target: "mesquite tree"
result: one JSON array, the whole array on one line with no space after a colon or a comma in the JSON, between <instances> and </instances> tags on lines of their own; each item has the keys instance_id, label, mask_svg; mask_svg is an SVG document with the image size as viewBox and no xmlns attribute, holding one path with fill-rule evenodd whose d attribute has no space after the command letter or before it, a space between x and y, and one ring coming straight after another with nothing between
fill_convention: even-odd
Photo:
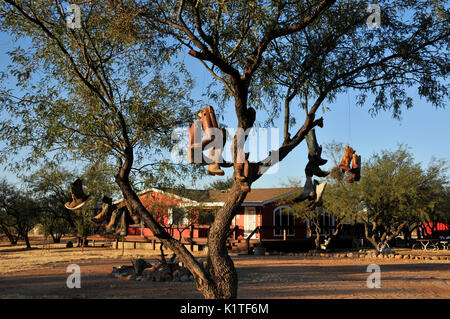
<instances>
[{"instance_id":1,"label":"mesquite tree","mask_svg":"<svg viewBox=\"0 0 450 319\"><path fill-rule=\"evenodd\" d=\"M260 178L269 167L284 159L292 150L300 144L311 129L324 123L315 116L323 102L331 100L339 93L349 88L355 88L361 91L359 102L363 104L369 93L375 96L372 112L384 109L392 110L395 117L401 115L401 106L412 107L412 101L405 92L408 86L416 85L419 94L425 97L437 106L441 106L448 93L446 87L438 82L448 74L448 67L446 46L448 42L448 13L443 1L381 1L381 29L369 29L366 23L372 12L367 12L369 1L338 1L328 0L306 1L207 1L179 0L173 1L110 1L117 6L131 6L141 8L138 17L150 28L171 36L184 46L190 55L198 59L224 89L222 94L212 94L220 97L222 101L232 100L239 127L246 130L252 127L253 117L250 106L263 111L268 109L272 115L280 115L284 111L284 139L280 148L272 151L271 157L250 164L249 185ZM227 200L217 213L208 238L209 252L207 274L212 280L212 291L203 291L208 297L235 297L237 293L237 276L232 262L225 249L225 238L228 226L246 195L236 181ZM298 108L305 109L305 120L292 133L293 103L299 97Z\"/></svg>"},{"instance_id":2,"label":"mesquite tree","mask_svg":"<svg viewBox=\"0 0 450 319\"><path fill-rule=\"evenodd\" d=\"M46 1L2 0L2 24L8 31L33 37L50 59L37 55L46 63L30 65L22 52L14 51L17 63L24 67L15 74L26 77L28 69L43 66L64 85L85 92L84 107L82 114L70 111L54 132L54 126L43 126L49 140L56 143L53 134L68 130L79 135L81 125L99 131L94 136L85 136L92 148L79 155L88 156L101 149L103 153L116 154L120 162L116 180L131 211L140 215L145 223L164 244L176 253L194 275L197 288L208 298L233 298L237 296L238 280L234 265L226 250L226 239L231 221L247 194L241 187L241 181L235 182L224 205L217 213L209 233L207 266L203 266L179 243L168 235L143 207L129 182L129 174L135 164L134 152L145 148L152 149L161 141L150 138L159 134L158 127L181 123L160 121L162 109L156 113L152 107L141 108L148 96L140 91L152 87L169 92L160 81L145 82L142 76L136 77L142 67L149 66L153 58L162 56L155 48L156 43L164 48L171 46L198 59L211 74L217 86L210 86L210 96L223 106L232 100L239 128L246 130L254 126L254 109L279 115L284 111L285 133L282 145L267 158L250 164L248 183L252 184L264 175L268 168L281 161L302 142L312 128L323 125L323 119L316 119L317 112L324 103L350 87L359 89L361 104L369 93L375 96L372 111L390 109L396 117L400 115L402 106L411 107L413 102L406 94L406 88L415 85L419 93L437 106L442 106L448 91L439 81L448 75L448 11L444 6L446 1L379 1L381 9L381 28L369 29L365 21L374 13L366 11L370 1L347 1L327 0L301 1L179 0L154 1L134 0L109 0L107 11L95 1L83 1L83 17L80 30L71 32L63 24L62 19ZM89 19L101 20L114 19L121 36L110 34L103 36L87 28ZM130 62L133 66L129 77L134 96L127 95L115 86L120 77L110 78L116 68L126 69ZM110 38L118 43L135 45L111 63ZM86 122L85 113L93 110L109 119L108 125L100 126ZM164 116L179 114L178 103L164 103L157 99L151 106L157 108L164 104ZM292 103L298 101L297 108L305 110L305 119L295 128ZM80 104L80 100L67 100L58 95L48 95L59 101L56 107L65 108ZM66 150L84 146L87 140L75 143L72 135L60 144ZM174 94L163 98L183 101L184 94ZM157 126L142 124L144 117ZM65 124L68 120L78 122L76 127ZM20 99L22 103L30 103L27 97ZM132 64L137 58L141 64Z\"/></svg>"},{"instance_id":3,"label":"mesquite tree","mask_svg":"<svg viewBox=\"0 0 450 319\"><path fill-rule=\"evenodd\" d=\"M28 234L39 222L39 216L41 212L38 202L32 198L30 193L17 188L13 185L10 185L5 179L0 182L0 231L5 234L12 244L16 244L18 239L24 239L27 249L31 249L31 245Z\"/></svg>"}]
</instances>

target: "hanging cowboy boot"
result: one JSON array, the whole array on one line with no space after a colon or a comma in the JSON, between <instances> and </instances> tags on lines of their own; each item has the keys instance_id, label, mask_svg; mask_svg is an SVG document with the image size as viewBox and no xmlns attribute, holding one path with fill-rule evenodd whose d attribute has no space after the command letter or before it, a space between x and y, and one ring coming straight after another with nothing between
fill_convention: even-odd
<instances>
[{"instance_id":1,"label":"hanging cowboy boot","mask_svg":"<svg viewBox=\"0 0 450 319\"><path fill-rule=\"evenodd\" d=\"M121 216L122 210L122 208L118 208L114 210L111 216L110 220L108 224L105 228L107 233L112 233L115 231L115 227L116 223Z\"/></svg>"},{"instance_id":2,"label":"hanging cowboy boot","mask_svg":"<svg viewBox=\"0 0 450 319\"><path fill-rule=\"evenodd\" d=\"M126 236L127 234L127 226L128 226L126 222L126 211L124 210L120 218L119 226L116 232L117 235L122 236Z\"/></svg>"},{"instance_id":3,"label":"hanging cowboy boot","mask_svg":"<svg viewBox=\"0 0 450 319\"><path fill-rule=\"evenodd\" d=\"M308 159L313 162L317 164L319 166L323 165L327 163L327 159L321 159L322 147L318 145L315 133L315 129L311 129L305 138L307 143L308 149Z\"/></svg>"},{"instance_id":4,"label":"hanging cowboy boot","mask_svg":"<svg viewBox=\"0 0 450 319\"><path fill-rule=\"evenodd\" d=\"M236 152L237 154L236 163L234 163L234 171L233 178L238 181L243 181L245 180L244 171L245 162L248 158L249 154L245 154L242 148Z\"/></svg>"},{"instance_id":5,"label":"hanging cowboy boot","mask_svg":"<svg viewBox=\"0 0 450 319\"><path fill-rule=\"evenodd\" d=\"M312 176L308 176L307 174L306 179L302 193L297 197L294 199L293 200L294 203L296 203L304 201L308 199L310 200L314 199L316 195L315 188L312 181Z\"/></svg>"},{"instance_id":6,"label":"hanging cowboy boot","mask_svg":"<svg viewBox=\"0 0 450 319\"><path fill-rule=\"evenodd\" d=\"M249 156L249 153L244 153L243 150L238 150L238 156L236 159L236 163L234 163L234 169L233 178L238 182L239 182L243 191L248 192L251 190L248 182L249 170L249 164L248 160ZM243 160L245 162L239 162Z\"/></svg>"},{"instance_id":7,"label":"hanging cowboy boot","mask_svg":"<svg viewBox=\"0 0 450 319\"><path fill-rule=\"evenodd\" d=\"M233 178L237 181L241 183L241 189L246 192L250 192L250 187L247 179L249 166L248 160L245 160L245 163L235 163L234 168L235 166L235 172L234 170Z\"/></svg>"},{"instance_id":8,"label":"hanging cowboy boot","mask_svg":"<svg viewBox=\"0 0 450 319\"><path fill-rule=\"evenodd\" d=\"M201 138L201 122L200 120L196 120L193 124L189 126L189 140L188 155L188 159L189 163L193 164L193 163L201 165L203 161L202 145Z\"/></svg>"},{"instance_id":9,"label":"hanging cowboy boot","mask_svg":"<svg viewBox=\"0 0 450 319\"><path fill-rule=\"evenodd\" d=\"M127 208L127 213L128 211L130 216L134 224L139 224L141 223L141 219L140 218L137 214L129 212L128 209Z\"/></svg>"},{"instance_id":10,"label":"hanging cowboy boot","mask_svg":"<svg viewBox=\"0 0 450 319\"><path fill-rule=\"evenodd\" d=\"M322 199L323 194L327 185L327 182L324 182L320 183L314 179L316 197L315 200L315 204L316 202L317 206L321 206L323 202Z\"/></svg>"},{"instance_id":11,"label":"hanging cowboy boot","mask_svg":"<svg viewBox=\"0 0 450 319\"><path fill-rule=\"evenodd\" d=\"M343 157L340 165L339 166L340 169L344 169L343 170L348 172L350 169L350 163L355 152L348 144L345 148Z\"/></svg>"},{"instance_id":12,"label":"hanging cowboy boot","mask_svg":"<svg viewBox=\"0 0 450 319\"><path fill-rule=\"evenodd\" d=\"M102 205L102 209L100 213L91 219L92 222L95 223L101 223L101 222L106 220L111 214L111 213L114 209L112 202L112 199L107 196L104 196L102 200L103 204Z\"/></svg>"},{"instance_id":13,"label":"hanging cowboy boot","mask_svg":"<svg viewBox=\"0 0 450 319\"><path fill-rule=\"evenodd\" d=\"M207 170L208 175L216 175L223 176L224 174L224 172L221 168L220 170L220 165L219 163L221 155L221 150L212 148L210 151L210 159L214 160L213 161L213 163L208 165L208 172Z\"/></svg>"},{"instance_id":14,"label":"hanging cowboy boot","mask_svg":"<svg viewBox=\"0 0 450 319\"><path fill-rule=\"evenodd\" d=\"M233 178L236 180L241 181L245 180L245 178L243 174L244 163L235 163L234 166L234 171Z\"/></svg>"},{"instance_id":15,"label":"hanging cowboy boot","mask_svg":"<svg viewBox=\"0 0 450 319\"><path fill-rule=\"evenodd\" d=\"M244 192L250 192L251 190L249 183L247 181L243 181L241 184L241 190Z\"/></svg>"},{"instance_id":16,"label":"hanging cowboy boot","mask_svg":"<svg viewBox=\"0 0 450 319\"><path fill-rule=\"evenodd\" d=\"M224 145L226 141L226 133L225 129L221 129L214 132L219 135L215 137L218 137L213 139L217 141L217 142L216 145L211 148L209 156L209 159L213 161L213 163L209 164L208 167L208 174L211 175L217 175L222 176L224 175L224 171L220 168L220 163L224 163L222 155Z\"/></svg>"},{"instance_id":17,"label":"hanging cowboy boot","mask_svg":"<svg viewBox=\"0 0 450 319\"><path fill-rule=\"evenodd\" d=\"M314 175L318 177L325 177L329 175L331 173L327 171L323 171L319 166L317 166L315 162L309 161L305 168L305 175L309 176L313 176Z\"/></svg>"},{"instance_id":18,"label":"hanging cowboy boot","mask_svg":"<svg viewBox=\"0 0 450 319\"><path fill-rule=\"evenodd\" d=\"M207 149L210 143L215 140L215 135L213 134L213 130L219 128L214 111L213 107L208 105L201 113L201 118L203 131L205 132L205 140L202 141L202 146L203 150Z\"/></svg>"},{"instance_id":19,"label":"hanging cowboy boot","mask_svg":"<svg viewBox=\"0 0 450 319\"><path fill-rule=\"evenodd\" d=\"M313 199L316 195L315 191L315 187L312 181L312 175L308 175L307 174L306 179L303 189L303 196L309 199Z\"/></svg>"},{"instance_id":20,"label":"hanging cowboy boot","mask_svg":"<svg viewBox=\"0 0 450 319\"><path fill-rule=\"evenodd\" d=\"M354 181L357 182L360 180L361 176L361 157L359 154L357 157L356 155L355 163L351 165L353 165L352 169L353 169L355 174Z\"/></svg>"},{"instance_id":21,"label":"hanging cowboy boot","mask_svg":"<svg viewBox=\"0 0 450 319\"><path fill-rule=\"evenodd\" d=\"M247 159L246 159L244 164L243 171L244 179L241 183L241 187L242 191L246 192L250 192L251 190L248 180L249 174L249 163ZM249 157L247 156L246 156L247 158Z\"/></svg>"},{"instance_id":22,"label":"hanging cowboy boot","mask_svg":"<svg viewBox=\"0 0 450 319\"><path fill-rule=\"evenodd\" d=\"M344 180L348 182L348 183L352 183L355 181L359 181L360 179L360 174L361 156L354 154L352 156L352 168L349 170L350 176Z\"/></svg>"},{"instance_id":23,"label":"hanging cowboy boot","mask_svg":"<svg viewBox=\"0 0 450 319\"><path fill-rule=\"evenodd\" d=\"M325 177L329 175L329 172L323 170L319 167L327 162L327 160L321 158L322 148L318 145L314 129L311 129L305 138L307 142L308 150L308 162L305 168L305 172L306 176L310 176L314 175L320 177Z\"/></svg>"},{"instance_id":24,"label":"hanging cowboy boot","mask_svg":"<svg viewBox=\"0 0 450 319\"><path fill-rule=\"evenodd\" d=\"M71 190L72 202L67 202L65 203L65 207L70 210L75 210L80 208L85 205L90 198L90 195L86 195L83 191L82 186L82 180L80 179L76 179L71 185Z\"/></svg>"}]
</instances>

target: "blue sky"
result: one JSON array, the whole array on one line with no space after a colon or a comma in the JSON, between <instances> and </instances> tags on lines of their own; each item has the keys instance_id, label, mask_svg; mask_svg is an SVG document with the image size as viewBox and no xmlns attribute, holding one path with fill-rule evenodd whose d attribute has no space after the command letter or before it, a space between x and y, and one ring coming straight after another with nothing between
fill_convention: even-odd
<instances>
[{"instance_id":1,"label":"blue sky","mask_svg":"<svg viewBox=\"0 0 450 319\"><path fill-rule=\"evenodd\" d=\"M333 140L351 145L362 158L362 163L373 154L385 149L395 150L398 143L408 144L417 162L427 166L433 156L439 158L450 160L450 113L448 109L436 109L429 103L419 98L412 87L409 94L414 100L414 108L404 111L401 120L393 119L390 112L381 112L375 117L371 117L368 111L371 105L368 101L363 108L355 105L355 92L351 91L340 95L333 104L324 104L331 109L324 114L320 110L317 116L324 116L324 128L316 128L316 134L319 144L325 144ZM268 187L278 187L287 182L288 178L299 178L304 182L304 168L307 162L307 148L304 141L280 163L276 174L267 174L253 184L253 188ZM186 54L185 60L196 81L197 85L191 96L195 99L200 99L212 77L200 63ZM10 47L10 38L3 34L0 38L0 68L4 69L8 62L8 58L5 53ZM228 127L236 127L237 123L232 102L230 102L224 113L225 120L221 121ZM0 167L1 174L14 183L19 182L14 174L8 172ZM207 177L198 183L195 187L200 188L216 179L224 179L219 177ZM257 121L264 122L267 115L260 111L257 115ZM290 131L292 135L295 131L303 121L303 113L300 113L297 126ZM226 172L226 177L231 177L233 169L229 168ZM321 168L326 169L331 168L331 160ZM282 128L283 124L280 118L275 125ZM199 109L207 105L199 105ZM280 128L280 140L282 134Z\"/></svg>"}]
</instances>

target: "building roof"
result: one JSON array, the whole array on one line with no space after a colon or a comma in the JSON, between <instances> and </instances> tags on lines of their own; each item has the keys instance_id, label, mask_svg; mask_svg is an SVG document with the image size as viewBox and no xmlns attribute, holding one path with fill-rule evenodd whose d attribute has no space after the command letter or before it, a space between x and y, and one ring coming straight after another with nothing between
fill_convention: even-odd
<instances>
[{"instance_id":1,"label":"building roof","mask_svg":"<svg viewBox=\"0 0 450 319\"><path fill-rule=\"evenodd\" d=\"M201 204L207 206L222 206L229 194L230 190L204 190L182 189L166 189L164 190L152 188L137 193L138 196L151 192L156 192L163 193L169 196L177 198L189 204ZM286 196L287 196L299 191L295 188L254 188L248 193L242 205L245 206L262 206ZM115 203L122 201L121 200Z\"/></svg>"},{"instance_id":2,"label":"building roof","mask_svg":"<svg viewBox=\"0 0 450 319\"><path fill-rule=\"evenodd\" d=\"M244 201L244 204L258 204L263 205L275 201L280 198L291 194L297 191L295 188L259 188L255 189L252 189L247 195ZM225 202L226 198L228 197L229 191L209 190L211 201L216 202Z\"/></svg>"}]
</instances>

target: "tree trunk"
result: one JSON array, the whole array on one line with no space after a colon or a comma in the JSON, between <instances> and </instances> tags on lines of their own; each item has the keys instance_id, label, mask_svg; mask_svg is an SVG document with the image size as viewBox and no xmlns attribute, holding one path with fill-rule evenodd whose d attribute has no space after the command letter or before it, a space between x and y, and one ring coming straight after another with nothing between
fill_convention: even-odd
<instances>
[{"instance_id":1,"label":"tree trunk","mask_svg":"<svg viewBox=\"0 0 450 319\"><path fill-rule=\"evenodd\" d=\"M377 251L379 251L379 247L378 243L376 239L375 232L376 227L374 223L372 226L372 230L370 232L369 227L369 226L367 222L364 222L365 232L365 236L368 241L372 244Z\"/></svg>"},{"instance_id":2,"label":"tree trunk","mask_svg":"<svg viewBox=\"0 0 450 319\"><path fill-rule=\"evenodd\" d=\"M17 245L18 239L18 237L11 234L12 233L6 232L5 231L5 235L8 239L11 245Z\"/></svg>"},{"instance_id":3,"label":"tree trunk","mask_svg":"<svg viewBox=\"0 0 450 319\"><path fill-rule=\"evenodd\" d=\"M212 294L205 296L207 298L225 299L237 297L238 279L234 264L228 253L226 246L226 240L232 220L241 204L244 200L247 193L243 192L239 184L235 182L223 207L217 213L214 221L210 229L208 237L208 246L207 271L210 278L213 284Z\"/></svg>"},{"instance_id":4,"label":"tree trunk","mask_svg":"<svg viewBox=\"0 0 450 319\"><path fill-rule=\"evenodd\" d=\"M217 213L208 235L208 254L206 268L196 260L183 244L168 234L165 230L144 207L136 193L132 188L129 181L129 176L133 162L133 149L128 140L128 134L125 121L120 116L125 141L127 145L124 158L120 163L120 169L115 179L122 192L130 213L138 215L144 223L165 246L177 255L194 277L197 289L207 298L221 299L236 298L237 294L238 280L236 271L232 260L229 256L226 247L226 240L231 222L247 193L242 191L241 182L235 182L224 205ZM236 113L238 117L239 127L246 129L253 125L255 118L251 116L252 112L247 109L247 99L248 93L247 84L238 77L231 77L231 81L236 91L235 100ZM248 175L248 183L251 184L252 177ZM232 148L236 148L236 135Z\"/></svg>"},{"instance_id":5,"label":"tree trunk","mask_svg":"<svg viewBox=\"0 0 450 319\"><path fill-rule=\"evenodd\" d=\"M31 247L29 239L28 234L24 234L23 237L25 241L26 245L26 247L27 249L31 249L33 247Z\"/></svg>"},{"instance_id":6,"label":"tree trunk","mask_svg":"<svg viewBox=\"0 0 450 319\"><path fill-rule=\"evenodd\" d=\"M214 289L212 281L206 273L203 267L189 252L183 244L168 234L165 230L144 207L136 193L132 188L129 181L129 175L133 161L133 154L131 149L126 150L127 157L121 166L118 173L115 178L116 182L121 190L128 208L132 214L137 214L143 222L162 243L166 247L176 254L180 260L184 263L185 267L191 272L194 277L197 289L207 298L215 298Z\"/></svg>"},{"instance_id":7,"label":"tree trunk","mask_svg":"<svg viewBox=\"0 0 450 319\"><path fill-rule=\"evenodd\" d=\"M60 243L60 238L61 240L62 235L58 234L50 234L54 243Z\"/></svg>"},{"instance_id":8,"label":"tree trunk","mask_svg":"<svg viewBox=\"0 0 450 319\"><path fill-rule=\"evenodd\" d=\"M407 220L406 222L405 220L404 222L399 225L398 225L396 229L392 231L390 230L392 229L388 228L385 230L385 234L383 234L383 238L382 236L383 242L387 243L393 239L395 239L402 231L408 224ZM388 232L390 233L388 236Z\"/></svg>"},{"instance_id":9,"label":"tree trunk","mask_svg":"<svg viewBox=\"0 0 450 319\"><path fill-rule=\"evenodd\" d=\"M330 235L329 237L327 246L330 246L330 244L334 238L336 238L338 236L339 232L340 231L342 227L342 223L338 223L336 226L336 230L332 233L330 231Z\"/></svg>"},{"instance_id":10,"label":"tree trunk","mask_svg":"<svg viewBox=\"0 0 450 319\"><path fill-rule=\"evenodd\" d=\"M412 246L411 238L412 236L412 232L417 228L417 224L411 228L409 226L405 227L404 228L402 232L403 232L404 238L405 243L406 247L411 248Z\"/></svg>"},{"instance_id":11,"label":"tree trunk","mask_svg":"<svg viewBox=\"0 0 450 319\"><path fill-rule=\"evenodd\" d=\"M315 227L316 235L315 242L316 250L319 250L320 248L320 235L321 231L320 224L317 222L313 222L313 223Z\"/></svg>"}]
</instances>

